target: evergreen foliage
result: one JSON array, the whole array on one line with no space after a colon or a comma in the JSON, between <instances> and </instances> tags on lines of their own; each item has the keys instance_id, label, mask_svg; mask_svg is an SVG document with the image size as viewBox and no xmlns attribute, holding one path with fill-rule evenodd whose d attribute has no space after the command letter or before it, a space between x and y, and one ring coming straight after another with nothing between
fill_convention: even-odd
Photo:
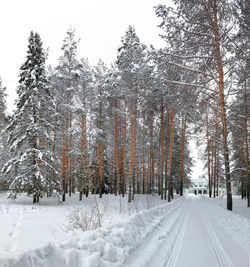
<instances>
[{"instance_id":1,"label":"evergreen foliage","mask_svg":"<svg viewBox=\"0 0 250 267\"><path fill-rule=\"evenodd\" d=\"M50 179L52 174L55 171L51 163L53 163L53 156L49 148L51 144L51 140L49 135L49 131L51 126L48 120L49 112L52 108L49 89L45 69L45 63L46 57L42 45L41 38L37 33L31 32L28 41L28 49L25 63L20 67L19 84L17 91L18 97L17 103L17 108L11 119L11 121L7 128L9 135L9 143L13 158L5 164L3 171L7 174L11 174L10 195L11 198L15 198L17 193L24 192L34 196L33 201L36 203L43 192L49 192L58 186L58 181Z\"/></svg>"}]
</instances>

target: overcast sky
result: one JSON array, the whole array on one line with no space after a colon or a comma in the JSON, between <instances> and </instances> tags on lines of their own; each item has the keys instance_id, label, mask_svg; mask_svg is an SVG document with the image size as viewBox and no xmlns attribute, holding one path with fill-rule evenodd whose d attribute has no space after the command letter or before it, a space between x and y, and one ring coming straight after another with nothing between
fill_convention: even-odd
<instances>
[{"instance_id":1,"label":"overcast sky","mask_svg":"<svg viewBox=\"0 0 250 267\"><path fill-rule=\"evenodd\" d=\"M0 6L1 10L0 21L1 28L0 73L3 83L7 87L8 99L8 109L12 110L13 106L19 71L20 66L25 60L27 48L27 40L31 30L36 31L40 34L45 48L49 47L49 58L47 63L56 66L57 60L61 54L61 50L62 40L65 38L67 29L71 26L76 29L76 37L81 39L79 46L79 56L88 58L91 64L96 64L99 58L103 59L108 65L116 59L117 49L120 44L120 38L124 35L128 25L134 25L141 42L148 44L152 44L158 47L163 45L163 42L159 36L160 31L157 27L160 21L156 16L153 7L160 3L171 3L171 0L73 0L45 0L41 1L33 0L9 0L7 1L2 1Z\"/></svg>"}]
</instances>

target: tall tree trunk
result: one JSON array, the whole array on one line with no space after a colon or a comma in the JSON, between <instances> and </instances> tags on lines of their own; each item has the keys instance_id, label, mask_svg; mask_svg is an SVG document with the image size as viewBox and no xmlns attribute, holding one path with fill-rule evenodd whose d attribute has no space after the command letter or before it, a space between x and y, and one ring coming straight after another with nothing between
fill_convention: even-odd
<instances>
[{"instance_id":1,"label":"tall tree trunk","mask_svg":"<svg viewBox=\"0 0 250 267\"><path fill-rule=\"evenodd\" d=\"M62 134L63 138L62 143L62 190L63 188L62 197L62 202L64 202L66 197L65 198L66 190L66 152L65 137L66 139L65 134L65 123L63 120Z\"/></svg>"},{"instance_id":2,"label":"tall tree trunk","mask_svg":"<svg viewBox=\"0 0 250 267\"><path fill-rule=\"evenodd\" d=\"M87 172L87 147L86 128L86 114L82 115L82 120L81 125L82 123L81 136L81 169L82 171L81 176L82 176L78 183L79 185L79 192L80 190L79 200L82 200L83 189L84 190L87 197L88 192L89 188L88 190Z\"/></svg>"},{"instance_id":3,"label":"tall tree trunk","mask_svg":"<svg viewBox=\"0 0 250 267\"><path fill-rule=\"evenodd\" d=\"M138 163L137 166L136 170L137 178L137 194L138 194L142 193L140 191L140 167Z\"/></svg>"},{"instance_id":4,"label":"tall tree trunk","mask_svg":"<svg viewBox=\"0 0 250 267\"><path fill-rule=\"evenodd\" d=\"M151 171L152 171L151 175L152 179L151 177L152 181L152 193L154 197L155 189L155 167L154 152L154 148L152 145L151 152Z\"/></svg>"},{"instance_id":5,"label":"tall tree trunk","mask_svg":"<svg viewBox=\"0 0 250 267\"><path fill-rule=\"evenodd\" d=\"M167 113L167 117L166 124L167 122L166 135L166 145L165 154L166 152L165 161L165 183L164 198L166 201L167 197L168 180L168 164L169 148L169 133L170 129L168 128L170 128L169 123L170 117L170 113L169 109Z\"/></svg>"},{"instance_id":6,"label":"tall tree trunk","mask_svg":"<svg viewBox=\"0 0 250 267\"><path fill-rule=\"evenodd\" d=\"M113 189L115 196L117 193L117 184L118 168L118 122L117 105L117 100L115 100L115 117L114 115L115 119L115 170L114 175L113 188L115 189Z\"/></svg>"},{"instance_id":7,"label":"tall tree trunk","mask_svg":"<svg viewBox=\"0 0 250 267\"><path fill-rule=\"evenodd\" d=\"M185 151L185 146L186 130L186 116L184 116L182 126L182 133L181 150L181 165L180 182L180 194L182 197L183 193L183 188L184 172L184 167Z\"/></svg>"},{"instance_id":8,"label":"tall tree trunk","mask_svg":"<svg viewBox=\"0 0 250 267\"><path fill-rule=\"evenodd\" d=\"M216 192L216 196L220 195L219 194L219 167L218 169L219 163L219 157L217 157L217 163L216 178L216 188L217 188ZM219 156L219 151L217 153ZM217 151L219 147L220 146L218 146Z\"/></svg>"},{"instance_id":9,"label":"tall tree trunk","mask_svg":"<svg viewBox=\"0 0 250 267\"><path fill-rule=\"evenodd\" d=\"M164 160L164 107L162 102L161 107L161 118L160 135L160 148L161 152L160 159L160 186L161 194L161 198L162 200L164 195L163 186L163 178Z\"/></svg>"},{"instance_id":10,"label":"tall tree trunk","mask_svg":"<svg viewBox=\"0 0 250 267\"><path fill-rule=\"evenodd\" d=\"M214 182L213 178L214 180L214 140L211 140L211 196L212 198L212 193L213 189L212 191L214 185L213 181Z\"/></svg>"},{"instance_id":11,"label":"tall tree trunk","mask_svg":"<svg viewBox=\"0 0 250 267\"><path fill-rule=\"evenodd\" d=\"M56 152L56 148L57 144L56 146L57 140L57 129L56 124L54 130L54 135L52 147L52 150L53 156ZM56 174L57 173L53 172L53 175L52 175L54 183L56 182L57 176L56 178ZM49 192L52 193L52 190ZM57 115L56 118L57 120Z\"/></svg>"},{"instance_id":12,"label":"tall tree trunk","mask_svg":"<svg viewBox=\"0 0 250 267\"><path fill-rule=\"evenodd\" d=\"M152 188L151 175L151 150L149 147L148 152L148 162L147 167L148 165L147 180L147 194L151 194L152 189L151 186Z\"/></svg>"},{"instance_id":13,"label":"tall tree trunk","mask_svg":"<svg viewBox=\"0 0 250 267\"><path fill-rule=\"evenodd\" d=\"M208 167L208 186L209 196L210 198L212 194L211 187L211 180L210 163L210 145L209 128L208 112L208 108L207 107L206 114L206 121L207 127L206 127L207 143L207 155L208 159L207 163Z\"/></svg>"},{"instance_id":14,"label":"tall tree trunk","mask_svg":"<svg viewBox=\"0 0 250 267\"><path fill-rule=\"evenodd\" d=\"M122 161L122 194L123 198L126 190L125 175L126 154L125 146L126 144L126 107L125 105L124 112L124 117L123 134L123 146L122 150L123 148L122 155L123 155L122 158L123 158Z\"/></svg>"},{"instance_id":15,"label":"tall tree trunk","mask_svg":"<svg viewBox=\"0 0 250 267\"><path fill-rule=\"evenodd\" d=\"M135 182L136 166L136 148L137 132L137 100L135 100L134 109L134 122L133 139L134 139L133 142L133 178L132 183L133 181L133 187L132 200L134 200L135 188Z\"/></svg>"},{"instance_id":16,"label":"tall tree trunk","mask_svg":"<svg viewBox=\"0 0 250 267\"><path fill-rule=\"evenodd\" d=\"M130 203L132 199L132 185L133 167L133 104L131 101L130 114L130 153L129 170L129 189L128 202Z\"/></svg>"},{"instance_id":17,"label":"tall tree trunk","mask_svg":"<svg viewBox=\"0 0 250 267\"><path fill-rule=\"evenodd\" d=\"M86 197L88 197L90 188L90 156L91 155L87 154L87 179L86 177L87 181L86 191L85 194L86 192Z\"/></svg>"},{"instance_id":18,"label":"tall tree trunk","mask_svg":"<svg viewBox=\"0 0 250 267\"><path fill-rule=\"evenodd\" d=\"M153 127L154 121L153 114L151 114L150 117L150 150L149 148L150 152L150 175L151 187L151 191L154 196L155 189L154 191L155 184L154 181L154 157L153 140Z\"/></svg>"},{"instance_id":19,"label":"tall tree trunk","mask_svg":"<svg viewBox=\"0 0 250 267\"><path fill-rule=\"evenodd\" d=\"M119 119L119 125L118 129L119 134L118 139L118 167L119 171L118 169L119 177L119 184L118 186L119 196L122 192L122 181L123 169L122 171L123 165L123 161L122 144L122 122L120 116Z\"/></svg>"},{"instance_id":20,"label":"tall tree trunk","mask_svg":"<svg viewBox=\"0 0 250 267\"><path fill-rule=\"evenodd\" d=\"M246 186L244 166L244 151L243 147L244 147L243 141L243 137L241 138L240 147L240 156L241 172L241 191L242 199L246 198Z\"/></svg>"},{"instance_id":21,"label":"tall tree trunk","mask_svg":"<svg viewBox=\"0 0 250 267\"><path fill-rule=\"evenodd\" d=\"M245 84L244 98L245 110L244 127L245 144L245 148L246 160L245 159L246 165L246 182L247 200L247 207L250 207L250 179L249 162L249 157L248 140L248 136L249 132L248 131L248 127L247 123L248 121L247 96L246 81Z\"/></svg>"},{"instance_id":22,"label":"tall tree trunk","mask_svg":"<svg viewBox=\"0 0 250 267\"><path fill-rule=\"evenodd\" d=\"M173 136L174 120L174 112L175 112L174 108L172 108L171 113L171 118L170 135L170 140L169 157L169 171L168 188L168 202L172 201L171 200L171 195L173 194L173 190L172 173L172 158L173 142Z\"/></svg>"},{"instance_id":23,"label":"tall tree trunk","mask_svg":"<svg viewBox=\"0 0 250 267\"><path fill-rule=\"evenodd\" d=\"M66 115L66 130L65 145L65 157L66 163L65 161L66 167L66 175L65 190L66 195L68 192L68 176L69 172L68 159L68 136L69 120L69 113L67 110Z\"/></svg>"},{"instance_id":24,"label":"tall tree trunk","mask_svg":"<svg viewBox=\"0 0 250 267\"><path fill-rule=\"evenodd\" d=\"M70 142L69 153L70 151L69 160L69 196L71 196L72 190L72 135L70 132ZM70 124L69 126L71 129L72 125L72 113L70 110L70 121L69 125Z\"/></svg>"},{"instance_id":25,"label":"tall tree trunk","mask_svg":"<svg viewBox=\"0 0 250 267\"><path fill-rule=\"evenodd\" d=\"M216 196L216 186L217 176L216 178L217 174L217 145L218 139L217 141L218 129L217 119L216 117L215 131L215 135L214 150L214 199Z\"/></svg>"},{"instance_id":26,"label":"tall tree trunk","mask_svg":"<svg viewBox=\"0 0 250 267\"><path fill-rule=\"evenodd\" d=\"M233 207L232 199L231 184L230 170L229 159L228 138L226 113L224 95L224 79L223 66L222 64L220 42L219 29L217 17L217 0L214 0L213 10L214 12L214 30L215 40L217 55L217 61L219 77L219 89L220 89L219 93L220 101L221 117L223 128L223 135L222 133L223 141L224 158L225 168L226 185L227 191L227 209L232 211Z\"/></svg>"},{"instance_id":27,"label":"tall tree trunk","mask_svg":"<svg viewBox=\"0 0 250 267\"><path fill-rule=\"evenodd\" d=\"M145 153L144 155L145 151L145 129L143 124L142 144L142 193L145 194Z\"/></svg>"},{"instance_id":28,"label":"tall tree trunk","mask_svg":"<svg viewBox=\"0 0 250 267\"><path fill-rule=\"evenodd\" d=\"M103 140L100 139L104 136L102 135L98 138L101 140L98 140L98 167L99 185L99 197L102 198L103 191L104 187L104 155ZM99 106L99 124L98 128L102 131L103 130L102 119L102 104L100 101Z\"/></svg>"},{"instance_id":29,"label":"tall tree trunk","mask_svg":"<svg viewBox=\"0 0 250 267\"><path fill-rule=\"evenodd\" d=\"M160 141L161 141L159 136L159 146L157 150L157 187L158 195L161 195L161 179L160 181L161 177L160 179L161 165L161 157L160 159L161 152Z\"/></svg>"}]
</instances>

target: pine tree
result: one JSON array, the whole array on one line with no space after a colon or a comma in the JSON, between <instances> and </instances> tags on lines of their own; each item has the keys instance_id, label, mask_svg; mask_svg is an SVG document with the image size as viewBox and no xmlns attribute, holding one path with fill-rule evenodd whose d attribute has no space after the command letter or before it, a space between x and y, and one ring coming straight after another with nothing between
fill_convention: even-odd
<instances>
[{"instance_id":1,"label":"pine tree","mask_svg":"<svg viewBox=\"0 0 250 267\"><path fill-rule=\"evenodd\" d=\"M88 63L87 59L80 59L80 70L79 68L80 79L78 89L75 95L74 111L75 129L76 137L74 138L73 147L74 172L72 174L72 192L74 192L76 184L79 191L79 200L81 200L84 192L87 198L89 193L90 187L90 168L89 157L90 159L89 150L89 145L87 133L87 117L90 106L88 101L90 92L90 85L92 81L92 70ZM79 143L81 144L79 147Z\"/></svg>"},{"instance_id":2,"label":"pine tree","mask_svg":"<svg viewBox=\"0 0 250 267\"><path fill-rule=\"evenodd\" d=\"M96 192L98 192L101 198L103 193L111 192L110 175L108 172L107 147L107 138L108 134L107 123L108 116L107 115L107 103L108 89L109 85L108 83L108 79L110 75L110 71L104 63L100 60L97 65L93 70L93 89L95 93L95 97L92 109L92 115L94 115L96 119L94 121L93 129L95 133L92 137L95 139L95 143L94 147L95 155L93 158L96 163L96 174L95 178L96 182Z\"/></svg>"},{"instance_id":3,"label":"pine tree","mask_svg":"<svg viewBox=\"0 0 250 267\"><path fill-rule=\"evenodd\" d=\"M45 65L46 55L42 46L42 42L38 33L31 32L28 41L28 49L25 63L21 66L20 73L19 85L17 89L18 98L17 103L17 108L7 129L9 133L9 143L14 157L4 165L4 171L6 174L11 172L11 183L9 188L11 198L15 198L18 193L25 192L29 195L33 195L33 203L38 202L43 192L48 192L58 187L58 182L49 178L54 169L52 164L53 158L48 147L51 142L49 134L50 125L47 117L51 108L50 99L50 95L45 70Z\"/></svg>"},{"instance_id":4,"label":"pine tree","mask_svg":"<svg viewBox=\"0 0 250 267\"><path fill-rule=\"evenodd\" d=\"M166 34L162 37L167 41L167 47L165 53L165 60L166 64L173 66L188 73L190 78L183 82L177 80L167 81L168 83L195 89L199 88L204 93L208 95L218 95L218 100L220 107L221 122L223 126L223 131L222 138L224 157L226 186L227 188L227 209L232 211L232 199L230 171L229 152L229 145L226 106L226 93L228 88L226 80L228 73L224 72L226 68L230 68L226 59L227 55L226 52L234 46L230 41L230 34L233 32L235 19L232 15L232 5L231 1L198 1L194 0L190 1L183 1L177 0L176 2L176 8L172 8L160 5L156 9L157 16L162 18L161 28L164 29Z\"/></svg>"},{"instance_id":5,"label":"pine tree","mask_svg":"<svg viewBox=\"0 0 250 267\"><path fill-rule=\"evenodd\" d=\"M137 153L137 136L138 96L138 92L141 88L140 84L141 78L140 76L144 57L144 52L145 46L142 45L137 35L136 35L134 27L129 26L124 37L122 39L122 45L118 51L117 62L116 62L121 75L121 78L124 89L129 97L128 101L130 105L130 113L129 117L130 121L130 146L129 175L129 195L128 202L134 199L135 189L135 177L137 161L136 153Z\"/></svg>"},{"instance_id":6,"label":"pine tree","mask_svg":"<svg viewBox=\"0 0 250 267\"><path fill-rule=\"evenodd\" d=\"M70 196L74 188L73 165L72 163L73 159L72 148L73 142L73 138L72 133L73 129L74 109L73 107L74 103L74 96L76 95L79 84L81 71L80 70L81 65L77 58L77 51L79 40L75 40L75 30L71 28L67 31L64 41L63 42L62 48L63 55L59 59L59 63L56 69L56 78L55 85L56 101L58 109L60 120L60 126L61 148L62 160L61 164L62 186L62 201L65 201L67 192Z\"/></svg>"}]
</instances>

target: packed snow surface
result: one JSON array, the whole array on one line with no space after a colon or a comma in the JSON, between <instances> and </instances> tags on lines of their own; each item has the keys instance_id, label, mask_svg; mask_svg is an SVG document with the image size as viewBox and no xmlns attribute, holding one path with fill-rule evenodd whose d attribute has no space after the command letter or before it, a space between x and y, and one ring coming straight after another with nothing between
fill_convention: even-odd
<instances>
[{"instance_id":1,"label":"packed snow surface","mask_svg":"<svg viewBox=\"0 0 250 267\"><path fill-rule=\"evenodd\" d=\"M137 196L135 202L130 205L126 204L126 198L107 196L100 200L91 195L88 200L84 199L85 204L73 204L74 209L84 206L89 212L93 211L93 202L102 214L102 227L95 230L68 232L66 215L71 214L73 201L67 205L54 206L50 203L33 206L23 201L22 204L5 202L2 197L0 216L1 241L0 248L0 267L54 267L111 266L138 267L142 266L153 267L169 266L202 267L220 266L229 267L247 267L249 262L250 246L250 220L242 215L227 211L221 205L223 201L192 195L188 195L181 198L177 198L169 204L157 197ZM246 214L250 210L245 208Z\"/></svg>"}]
</instances>

